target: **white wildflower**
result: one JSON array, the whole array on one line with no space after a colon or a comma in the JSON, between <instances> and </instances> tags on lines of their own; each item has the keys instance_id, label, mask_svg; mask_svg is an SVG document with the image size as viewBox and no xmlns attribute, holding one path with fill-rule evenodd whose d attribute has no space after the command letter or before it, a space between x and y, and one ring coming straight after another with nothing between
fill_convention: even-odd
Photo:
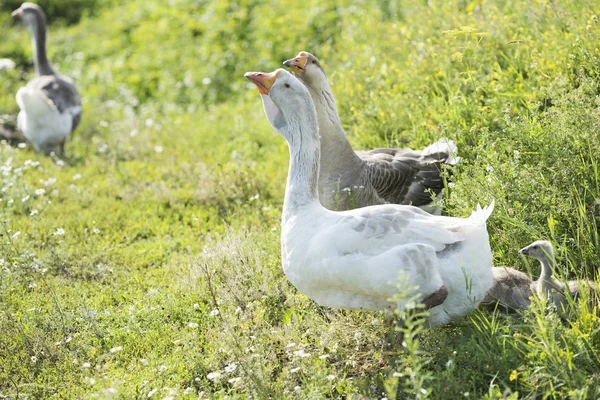
<instances>
[{"instance_id":1,"label":"white wildflower","mask_svg":"<svg viewBox=\"0 0 600 400\"><path fill-rule=\"evenodd\" d=\"M161 372L163 372L167 370L169 368L165 365L161 365L158 367L158 371Z\"/></svg>"},{"instance_id":2,"label":"white wildflower","mask_svg":"<svg viewBox=\"0 0 600 400\"><path fill-rule=\"evenodd\" d=\"M19 231L15 232L12 236L13 239L17 239L18 237L21 233L22 232Z\"/></svg>"},{"instance_id":3,"label":"white wildflower","mask_svg":"<svg viewBox=\"0 0 600 400\"><path fill-rule=\"evenodd\" d=\"M56 160L55 164L58 166L63 167L61 166L65 166L65 162L63 160L59 159L57 160Z\"/></svg>"},{"instance_id":4,"label":"white wildflower","mask_svg":"<svg viewBox=\"0 0 600 400\"><path fill-rule=\"evenodd\" d=\"M161 153L163 151L163 147L161 146L155 146L155 148L154 149L156 153Z\"/></svg>"},{"instance_id":5,"label":"white wildflower","mask_svg":"<svg viewBox=\"0 0 600 400\"><path fill-rule=\"evenodd\" d=\"M209 85L211 82L211 78L207 77L206 77L202 79L202 84L207 85Z\"/></svg>"},{"instance_id":6,"label":"white wildflower","mask_svg":"<svg viewBox=\"0 0 600 400\"><path fill-rule=\"evenodd\" d=\"M149 398L157 392L159 390L156 388L154 389L153 389L148 393L147 397Z\"/></svg>"},{"instance_id":7,"label":"white wildflower","mask_svg":"<svg viewBox=\"0 0 600 400\"><path fill-rule=\"evenodd\" d=\"M331 381L337 378L336 377L336 376L332 374L326 376L327 380Z\"/></svg>"},{"instance_id":8,"label":"white wildflower","mask_svg":"<svg viewBox=\"0 0 600 400\"><path fill-rule=\"evenodd\" d=\"M89 368L91 367L91 363L87 362L86 362L82 364L82 368Z\"/></svg>"},{"instance_id":9,"label":"white wildflower","mask_svg":"<svg viewBox=\"0 0 600 400\"><path fill-rule=\"evenodd\" d=\"M208 314L212 317L216 317L215 316L219 315L219 311L218 309L214 309Z\"/></svg>"},{"instance_id":10,"label":"white wildflower","mask_svg":"<svg viewBox=\"0 0 600 400\"><path fill-rule=\"evenodd\" d=\"M79 180L81 177L81 175L79 174L77 174L73 176L72 179L75 180Z\"/></svg>"},{"instance_id":11,"label":"white wildflower","mask_svg":"<svg viewBox=\"0 0 600 400\"><path fill-rule=\"evenodd\" d=\"M303 358L311 356L311 354L309 353L304 353L306 352L302 349L298 350L293 352L293 353L296 357Z\"/></svg>"},{"instance_id":12,"label":"white wildflower","mask_svg":"<svg viewBox=\"0 0 600 400\"><path fill-rule=\"evenodd\" d=\"M53 235L58 236L63 236L65 234L65 230L62 228L58 228L53 234Z\"/></svg>"},{"instance_id":13,"label":"white wildflower","mask_svg":"<svg viewBox=\"0 0 600 400\"><path fill-rule=\"evenodd\" d=\"M236 371L237 365L236 363L231 363L224 368L225 372L229 372L228 373Z\"/></svg>"},{"instance_id":14,"label":"white wildflower","mask_svg":"<svg viewBox=\"0 0 600 400\"><path fill-rule=\"evenodd\" d=\"M93 231L94 234L100 234L101 232L98 228L94 226L92 231Z\"/></svg>"},{"instance_id":15,"label":"white wildflower","mask_svg":"<svg viewBox=\"0 0 600 400\"><path fill-rule=\"evenodd\" d=\"M188 323L188 327L194 329L199 327L199 324L198 323L190 322Z\"/></svg>"},{"instance_id":16,"label":"white wildflower","mask_svg":"<svg viewBox=\"0 0 600 400\"><path fill-rule=\"evenodd\" d=\"M195 309L199 309L200 305L198 303L194 303L196 304L193 304L193 308Z\"/></svg>"},{"instance_id":17,"label":"white wildflower","mask_svg":"<svg viewBox=\"0 0 600 400\"><path fill-rule=\"evenodd\" d=\"M33 216L38 214L38 210L34 209L30 212L30 216Z\"/></svg>"},{"instance_id":18,"label":"white wildflower","mask_svg":"<svg viewBox=\"0 0 600 400\"><path fill-rule=\"evenodd\" d=\"M29 200L30 198L30 196L28 195L24 197L20 200L23 202L25 202Z\"/></svg>"},{"instance_id":19,"label":"white wildflower","mask_svg":"<svg viewBox=\"0 0 600 400\"><path fill-rule=\"evenodd\" d=\"M102 127L108 127L109 125L109 123L108 122L103 120L104 121L100 121L99 124Z\"/></svg>"},{"instance_id":20,"label":"white wildflower","mask_svg":"<svg viewBox=\"0 0 600 400\"><path fill-rule=\"evenodd\" d=\"M299 371L300 371L300 367L297 367L292 369L291 368L290 373L295 373Z\"/></svg>"},{"instance_id":21,"label":"white wildflower","mask_svg":"<svg viewBox=\"0 0 600 400\"><path fill-rule=\"evenodd\" d=\"M122 351L123 347L122 349L122 346L117 346L119 347L115 347L110 350L111 353L116 353L114 352Z\"/></svg>"},{"instance_id":22,"label":"white wildflower","mask_svg":"<svg viewBox=\"0 0 600 400\"><path fill-rule=\"evenodd\" d=\"M492 166L488 165L487 167L486 165L486 171L491 174L492 173L494 172L494 168Z\"/></svg>"},{"instance_id":23,"label":"white wildflower","mask_svg":"<svg viewBox=\"0 0 600 400\"><path fill-rule=\"evenodd\" d=\"M37 361L37 357L35 356L31 356L31 361L32 363L36 363Z\"/></svg>"},{"instance_id":24,"label":"white wildflower","mask_svg":"<svg viewBox=\"0 0 600 400\"><path fill-rule=\"evenodd\" d=\"M217 371L213 371L215 372L212 372L207 375L207 379L212 380L219 380L222 375L221 372Z\"/></svg>"}]
</instances>

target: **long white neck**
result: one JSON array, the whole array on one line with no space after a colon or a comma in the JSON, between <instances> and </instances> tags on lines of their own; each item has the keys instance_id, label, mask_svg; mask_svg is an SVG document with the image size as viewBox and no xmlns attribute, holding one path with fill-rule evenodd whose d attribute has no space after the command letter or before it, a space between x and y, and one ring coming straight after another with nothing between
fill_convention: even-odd
<instances>
[{"instance_id":1,"label":"long white neck","mask_svg":"<svg viewBox=\"0 0 600 400\"><path fill-rule=\"evenodd\" d=\"M320 152L318 134L318 128L315 118L306 115L294 121L288 121L287 125L282 129L286 131L284 135L288 140L290 155L290 161L282 217L282 224L299 212L304 208L311 205L319 205L318 186Z\"/></svg>"},{"instance_id":2,"label":"long white neck","mask_svg":"<svg viewBox=\"0 0 600 400\"><path fill-rule=\"evenodd\" d=\"M555 266L555 261L553 256L552 255L548 255L548 256L541 260L540 259L541 268L541 272L540 279L546 280L550 280L552 278L553 270Z\"/></svg>"},{"instance_id":3,"label":"long white neck","mask_svg":"<svg viewBox=\"0 0 600 400\"><path fill-rule=\"evenodd\" d=\"M556 289L555 287L556 285L554 281L552 276L555 265L555 261L553 255L547 255L546 257L540 260L541 268L541 273L537 283L538 287L538 293L542 294L547 295L552 291Z\"/></svg>"},{"instance_id":4,"label":"long white neck","mask_svg":"<svg viewBox=\"0 0 600 400\"><path fill-rule=\"evenodd\" d=\"M323 160L321 173L327 176L332 168L332 172L351 169L362 162L353 150L342 127L335 100L330 87L327 81L323 80L318 88L313 88L309 85L307 85L315 106L317 112L320 136L321 138L321 156Z\"/></svg>"},{"instance_id":5,"label":"long white neck","mask_svg":"<svg viewBox=\"0 0 600 400\"><path fill-rule=\"evenodd\" d=\"M46 40L47 36L46 27L42 22L39 22L28 26L32 36L32 42L34 57L34 65L37 76L46 75L56 75L47 57L46 46Z\"/></svg>"}]
</instances>

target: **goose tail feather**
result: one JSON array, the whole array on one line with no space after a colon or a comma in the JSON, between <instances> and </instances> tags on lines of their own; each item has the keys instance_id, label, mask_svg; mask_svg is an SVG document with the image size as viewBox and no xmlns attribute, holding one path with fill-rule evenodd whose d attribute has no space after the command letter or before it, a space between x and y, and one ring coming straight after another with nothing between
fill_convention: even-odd
<instances>
[{"instance_id":1,"label":"goose tail feather","mask_svg":"<svg viewBox=\"0 0 600 400\"><path fill-rule=\"evenodd\" d=\"M492 201L489 205L482 208L478 203L475 211L473 211L473 212L469 219L476 222L483 224L485 224L487 220L490 216L494 209L495 205L495 201L493 199Z\"/></svg>"}]
</instances>

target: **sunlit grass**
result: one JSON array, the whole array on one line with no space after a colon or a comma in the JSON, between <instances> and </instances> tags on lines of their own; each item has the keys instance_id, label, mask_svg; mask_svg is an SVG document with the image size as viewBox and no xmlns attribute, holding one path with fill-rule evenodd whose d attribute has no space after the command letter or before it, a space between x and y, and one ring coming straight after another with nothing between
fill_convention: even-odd
<instances>
[{"instance_id":1,"label":"sunlit grass","mask_svg":"<svg viewBox=\"0 0 600 400\"><path fill-rule=\"evenodd\" d=\"M123 3L74 1L83 15L53 15L48 51L58 70L76 80L84 101L84 120L68 144L64 160L42 157L27 148L0 147L0 395L7 397L193 398L202 397L299 398L346 397L381 398L599 398L600 337L598 309L585 302L570 305L569 317L563 321L551 305L537 299L525 314L476 313L448 327L427 331L411 312L404 328L404 344L382 314L322 309L290 286L280 265L279 224L288 156L287 147L267 124L258 95L241 76L248 70L271 71L303 49L318 55L328 74L349 139L356 148L391 146L422 147L443 136L456 140L462 160L454 172L445 214L467 217L477 203L497 202L489 224L496 264L518 268L538 277L540 267L517 256L517 250L535 239L549 239L556 245L560 279L594 279L600 264L599 84L600 28L594 8L587 2L351 2L283 2L135 1ZM21 72L32 72L30 39L25 28L10 23L10 4L2 3L0 54L17 62L16 70L0 72L0 114L17 112L14 94L23 83Z\"/></svg>"}]
</instances>

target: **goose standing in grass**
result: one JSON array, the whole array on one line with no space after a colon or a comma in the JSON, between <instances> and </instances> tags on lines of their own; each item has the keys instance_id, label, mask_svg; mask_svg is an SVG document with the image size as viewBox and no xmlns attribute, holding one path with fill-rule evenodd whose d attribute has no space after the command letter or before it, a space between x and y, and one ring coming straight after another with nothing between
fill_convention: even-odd
<instances>
[{"instance_id":1,"label":"goose standing in grass","mask_svg":"<svg viewBox=\"0 0 600 400\"><path fill-rule=\"evenodd\" d=\"M581 296L581 288L591 290L590 298L592 298L596 288L594 283L589 281L568 281L566 285L553 277L553 270L556 265L553 246L550 242L541 240L534 242L528 246L520 250L521 255L522 254L538 260L541 265L541 273L536 285L536 291L539 296L544 296L556 306L559 315L564 316L568 306L568 301L566 296L567 290L574 301L578 301Z\"/></svg>"},{"instance_id":2,"label":"goose standing in grass","mask_svg":"<svg viewBox=\"0 0 600 400\"><path fill-rule=\"evenodd\" d=\"M78 125L81 119L82 110L80 97L71 79L57 73L51 65L47 57L46 48L47 30L46 17L43 11L38 5L27 2L12 13L12 17L20 17L24 24L31 32L33 42L34 64L36 75L28 84L17 92L16 99L21 111L18 116L18 127L26 138L36 150L48 154L54 152L61 155L64 151L64 144L66 139Z\"/></svg>"},{"instance_id":3,"label":"goose standing in grass","mask_svg":"<svg viewBox=\"0 0 600 400\"><path fill-rule=\"evenodd\" d=\"M439 199L444 188L444 182L441 176L442 164L453 165L458 161L452 156L457 150L453 142L443 139L421 150L382 148L366 151L354 152L341 125L335 101L324 71L316 57L306 52L301 52L297 57L284 62L309 90L316 108L321 139L321 155L319 189L321 203L327 208L333 210L345 210L353 208L390 203L417 206L430 213L441 214L441 207L432 200L432 195Z\"/></svg>"},{"instance_id":4,"label":"goose standing in grass","mask_svg":"<svg viewBox=\"0 0 600 400\"><path fill-rule=\"evenodd\" d=\"M337 308L375 310L404 306L402 302L393 305L389 299L398 293L397 282L404 282L409 288L418 287L415 293L421 299L430 300L430 325L437 326L462 317L474 310L484 297L492 282L492 258L486 224L493 207L480 208L468 218L456 218L431 215L416 207L389 204L338 212L328 210L319 203L318 190L320 151L317 115L308 89L287 71L280 69L271 73L246 73L246 77L258 87L268 121L289 144L290 160L282 218L282 264L286 276L297 289L321 305Z\"/></svg>"}]
</instances>

